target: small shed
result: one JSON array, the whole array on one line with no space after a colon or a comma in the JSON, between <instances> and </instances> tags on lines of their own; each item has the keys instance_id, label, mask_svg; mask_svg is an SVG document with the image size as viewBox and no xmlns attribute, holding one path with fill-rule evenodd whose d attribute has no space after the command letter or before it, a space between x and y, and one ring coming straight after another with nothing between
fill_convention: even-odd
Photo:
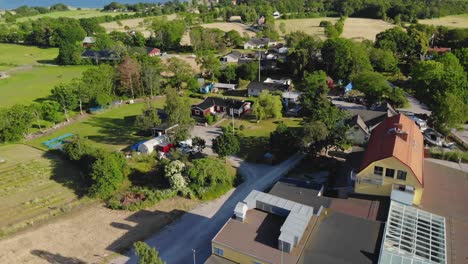
<instances>
[{"instance_id":1,"label":"small shed","mask_svg":"<svg viewBox=\"0 0 468 264\"><path fill-rule=\"evenodd\" d=\"M158 56L162 54L161 53L160 49L156 48L148 47L146 48L147 54L150 57Z\"/></svg>"},{"instance_id":2,"label":"small shed","mask_svg":"<svg viewBox=\"0 0 468 264\"><path fill-rule=\"evenodd\" d=\"M213 86L213 91L216 92L220 90L226 91L235 90L237 85L235 84L219 83L215 83Z\"/></svg>"},{"instance_id":3,"label":"small shed","mask_svg":"<svg viewBox=\"0 0 468 264\"><path fill-rule=\"evenodd\" d=\"M206 94L210 92L211 92L212 86L213 88L213 83L208 83L210 84L205 84L201 87L200 88L200 93Z\"/></svg>"}]
</instances>

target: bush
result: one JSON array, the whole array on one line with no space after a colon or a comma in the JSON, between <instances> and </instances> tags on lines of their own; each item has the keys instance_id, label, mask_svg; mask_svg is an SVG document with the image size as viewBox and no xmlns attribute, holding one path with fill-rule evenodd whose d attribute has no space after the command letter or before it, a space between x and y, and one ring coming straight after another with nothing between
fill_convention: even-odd
<instances>
[{"instance_id":1,"label":"bush","mask_svg":"<svg viewBox=\"0 0 468 264\"><path fill-rule=\"evenodd\" d=\"M113 209L135 211L147 208L153 206L157 203L163 200L169 199L174 197L178 194L176 190L168 189L158 190L160 189L151 189L144 187L131 187L128 191L114 196L108 200L107 205L108 208ZM132 204L127 205L123 205L122 202L123 197L124 197L130 193L141 194L145 195L145 199Z\"/></svg>"},{"instance_id":2,"label":"bush","mask_svg":"<svg viewBox=\"0 0 468 264\"><path fill-rule=\"evenodd\" d=\"M324 28L328 26L330 26L333 24L329 21L321 21L319 25L320 27L324 27Z\"/></svg>"},{"instance_id":3,"label":"bush","mask_svg":"<svg viewBox=\"0 0 468 264\"><path fill-rule=\"evenodd\" d=\"M241 131L245 130L245 127L242 123L239 127L240 132Z\"/></svg>"},{"instance_id":4,"label":"bush","mask_svg":"<svg viewBox=\"0 0 468 264\"><path fill-rule=\"evenodd\" d=\"M430 151L430 156L433 158L437 159L446 160L454 162L459 162L460 160L465 163L467 163L468 161L468 154L467 152L457 151L445 151L437 149L431 148Z\"/></svg>"},{"instance_id":5,"label":"bush","mask_svg":"<svg viewBox=\"0 0 468 264\"><path fill-rule=\"evenodd\" d=\"M215 116L214 116L210 114L209 114L205 116L206 122L210 125L211 125L215 122L214 118L215 120Z\"/></svg>"}]
</instances>

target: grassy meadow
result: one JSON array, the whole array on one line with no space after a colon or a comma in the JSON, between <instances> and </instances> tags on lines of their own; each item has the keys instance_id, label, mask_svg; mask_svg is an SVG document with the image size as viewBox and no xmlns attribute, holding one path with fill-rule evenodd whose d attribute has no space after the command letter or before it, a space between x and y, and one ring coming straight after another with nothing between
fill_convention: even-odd
<instances>
[{"instance_id":1,"label":"grassy meadow","mask_svg":"<svg viewBox=\"0 0 468 264\"><path fill-rule=\"evenodd\" d=\"M34 65L44 63L51 63L58 55L58 48L39 48L34 46L30 46L13 44L0 44L0 70L5 70L19 66L24 65Z\"/></svg>"},{"instance_id":2,"label":"grassy meadow","mask_svg":"<svg viewBox=\"0 0 468 264\"><path fill-rule=\"evenodd\" d=\"M37 16L23 17L16 20L19 22L26 21L30 19L33 20L44 17L49 17L53 18L66 17L78 19L83 18L87 18L103 16L116 16L124 13L114 12L116 13L110 12L102 12L98 10L94 9L84 9L80 10L74 9L76 10L63 11L53 12L45 14L35 15ZM135 14L131 12L127 13L124 14Z\"/></svg>"},{"instance_id":3,"label":"grassy meadow","mask_svg":"<svg viewBox=\"0 0 468 264\"><path fill-rule=\"evenodd\" d=\"M451 28L468 28L468 14L463 14L461 15L455 15L438 18L430 19L424 19L417 21L421 24L431 25L438 26L443 26Z\"/></svg>"},{"instance_id":4,"label":"grassy meadow","mask_svg":"<svg viewBox=\"0 0 468 264\"><path fill-rule=\"evenodd\" d=\"M44 98L50 95L50 91L54 88L55 85L68 82L74 78L80 77L84 71L91 66L37 66L9 73L11 76L5 79L0 79L0 106L10 106L14 104L31 104L34 100Z\"/></svg>"},{"instance_id":5,"label":"grassy meadow","mask_svg":"<svg viewBox=\"0 0 468 264\"><path fill-rule=\"evenodd\" d=\"M78 169L55 155L24 145L16 144L10 145L0 146L0 181L0 197L1 201L0 206L0 237L7 235L20 229L31 225L36 222L48 219L49 217L69 211L73 207L77 205L82 204L89 200L80 200L81 190L81 186L76 185L76 180L79 175Z\"/></svg>"}]
</instances>

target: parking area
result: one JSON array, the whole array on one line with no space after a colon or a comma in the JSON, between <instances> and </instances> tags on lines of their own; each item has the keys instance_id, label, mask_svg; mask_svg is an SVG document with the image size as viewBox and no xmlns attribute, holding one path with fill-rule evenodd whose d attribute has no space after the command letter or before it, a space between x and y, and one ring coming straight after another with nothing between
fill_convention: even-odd
<instances>
[{"instance_id":1,"label":"parking area","mask_svg":"<svg viewBox=\"0 0 468 264\"><path fill-rule=\"evenodd\" d=\"M214 126L195 125L191 132L191 137L199 137L205 140L206 142L206 147L203 151L204 154L209 155L215 155L215 154L212 149L212 140L217 137L217 136L222 134L222 131L220 127Z\"/></svg>"}]
</instances>

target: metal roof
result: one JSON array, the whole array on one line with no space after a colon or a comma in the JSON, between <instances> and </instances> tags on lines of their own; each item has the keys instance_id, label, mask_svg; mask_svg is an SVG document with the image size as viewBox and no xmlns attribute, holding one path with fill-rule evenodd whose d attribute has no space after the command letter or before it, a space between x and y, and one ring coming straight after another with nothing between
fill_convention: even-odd
<instances>
[{"instance_id":1,"label":"metal roof","mask_svg":"<svg viewBox=\"0 0 468 264\"><path fill-rule=\"evenodd\" d=\"M446 263L446 239L445 218L416 208L392 201L390 205L389 215L385 230L379 264L423 264Z\"/></svg>"}]
</instances>

